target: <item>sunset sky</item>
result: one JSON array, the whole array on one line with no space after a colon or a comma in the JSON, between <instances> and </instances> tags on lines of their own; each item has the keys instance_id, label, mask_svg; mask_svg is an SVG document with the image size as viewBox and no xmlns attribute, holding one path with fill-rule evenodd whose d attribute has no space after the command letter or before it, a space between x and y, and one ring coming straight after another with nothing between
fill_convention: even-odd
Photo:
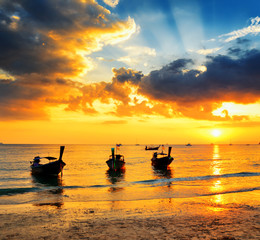
<instances>
[{"instance_id":1,"label":"sunset sky","mask_svg":"<svg viewBox=\"0 0 260 240\"><path fill-rule=\"evenodd\" d=\"M252 0L130 0L11 0L0 0L0 143L48 143L67 144L71 143L94 144L112 143L133 144L148 144L225 143L246 143L259 144L260 135L260 1Z\"/></svg>"}]
</instances>

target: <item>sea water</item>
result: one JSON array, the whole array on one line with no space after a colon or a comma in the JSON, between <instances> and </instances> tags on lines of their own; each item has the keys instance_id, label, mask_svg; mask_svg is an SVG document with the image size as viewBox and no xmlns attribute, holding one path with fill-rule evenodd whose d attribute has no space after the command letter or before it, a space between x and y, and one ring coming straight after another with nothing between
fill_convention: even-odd
<instances>
[{"instance_id":1,"label":"sea water","mask_svg":"<svg viewBox=\"0 0 260 240\"><path fill-rule=\"evenodd\" d=\"M135 202L136 206L140 201L164 201L168 203L180 199L195 200L207 196L211 199L212 204L239 203L254 205L259 205L260 199L260 145L194 145L190 146L180 145L164 145L165 152L169 151L167 146L172 146L171 156L175 159L168 168L163 170L155 169L151 166L151 159L154 151L146 151L144 145L123 145L116 151L125 156L125 170L114 172L109 171L106 161L111 153L111 149L115 145L65 145L63 160L66 164L61 175L55 178L51 177L39 177L31 175L30 162L37 155L43 157L50 156L59 157L59 145L16 145L2 144L0 148L0 209L25 205L40 206L53 206L61 209L65 204L74 203L97 204L101 202L111 204L128 203Z\"/></svg>"}]
</instances>

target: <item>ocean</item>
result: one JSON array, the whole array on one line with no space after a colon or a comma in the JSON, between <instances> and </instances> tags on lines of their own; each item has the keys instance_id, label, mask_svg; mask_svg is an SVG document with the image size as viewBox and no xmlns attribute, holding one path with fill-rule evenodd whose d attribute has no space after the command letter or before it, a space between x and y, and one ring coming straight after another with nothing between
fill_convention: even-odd
<instances>
[{"instance_id":1,"label":"ocean","mask_svg":"<svg viewBox=\"0 0 260 240\"><path fill-rule=\"evenodd\" d=\"M145 145L122 145L117 153L123 154L126 162L124 171L110 172L106 163L114 145L66 145L62 160L66 163L62 175L55 178L44 178L31 176L30 163L35 156L59 156L59 145L2 144L0 148L0 210L13 209L23 206L29 206L35 208L44 207L60 209L69 204L84 204L91 209L104 208L99 212L106 211L116 208L126 211L138 212L138 205L142 205L143 212L150 213L159 212L165 214L171 212L174 207L174 202L183 201L202 202L199 200L206 196L208 207L217 210L226 204L241 204L253 206L259 206L260 198L260 145L194 145L190 146L180 145L172 145L171 156L175 159L166 170L154 169L151 165L151 159L154 151L145 151ZM168 145L165 145L165 153L168 149Z\"/></svg>"}]
</instances>

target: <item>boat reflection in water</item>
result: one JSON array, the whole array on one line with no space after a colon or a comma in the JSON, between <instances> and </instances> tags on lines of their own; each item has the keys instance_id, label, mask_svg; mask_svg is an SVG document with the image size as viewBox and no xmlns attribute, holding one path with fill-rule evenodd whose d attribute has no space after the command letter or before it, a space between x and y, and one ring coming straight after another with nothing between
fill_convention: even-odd
<instances>
[{"instance_id":1,"label":"boat reflection in water","mask_svg":"<svg viewBox=\"0 0 260 240\"><path fill-rule=\"evenodd\" d=\"M169 179L173 178L173 172L172 170L169 166L164 168L158 168L160 169L153 167L153 171L156 178L157 179L161 178L165 178Z\"/></svg>"},{"instance_id":2,"label":"boat reflection in water","mask_svg":"<svg viewBox=\"0 0 260 240\"><path fill-rule=\"evenodd\" d=\"M174 172L169 166L163 169L162 168L160 169L153 167L153 171L154 177L159 184L161 182L158 187L160 188L160 192L161 191L165 194L171 196L174 194L174 188L171 180L174 176ZM167 208L170 206L166 204L172 203L172 197L169 197L168 200L169 201L165 203L165 207ZM162 179L166 179L165 181Z\"/></svg>"},{"instance_id":3,"label":"boat reflection in water","mask_svg":"<svg viewBox=\"0 0 260 240\"><path fill-rule=\"evenodd\" d=\"M49 176L33 175L32 173L32 182L39 191L37 191L37 199L36 197L34 206L53 206L59 208L63 207L63 193L64 191L62 187L63 186L63 182L61 177L59 176Z\"/></svg>"},{"instance_id":4,"label":"boat reflection in water","mask_svg":"<svg viewBox=\"0 0 260 240\"><path fill-rule=\"evenodd\" d=\"M108 191L110 192L114 192L118 191L123 190L123 188L116 185L118 183L124 179L125 173L125 168L121 168L123 169L111 170L113 169L108 169L106 172L107 178L109 182L114 186L110 187Z\"/></svg>"}]
</instances>

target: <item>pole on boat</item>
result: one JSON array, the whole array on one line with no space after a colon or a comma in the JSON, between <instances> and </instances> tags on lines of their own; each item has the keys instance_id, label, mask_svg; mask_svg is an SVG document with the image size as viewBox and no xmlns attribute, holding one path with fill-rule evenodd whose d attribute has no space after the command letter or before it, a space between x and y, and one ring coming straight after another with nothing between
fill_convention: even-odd
<instances>
[{"instance_id":1,"label":"pole on boat","mask_svg":"<svg viewBox=\"0 0 260 240\"><path fill-rule=\"evenodd\" d=\"M63 160L62 159L62 157L64 150L65 146L60 146L60 152L59 161Z\"/></svg>"},{"instance_id":2,"label":"pole on boat","mask_svg":"<svg viewBox=\"0 0 260 240\"><path fill-rule=\"evenodd\" d=\"M60 165L61 177L63 176L63 172L62 159L63 154L65 146L60 146L60 155L58 161L60 161Z\"/></svg>"},{"instance_id":3,"label":"pole on boat","mask_svg":"<svg viewBox=\"0 0 260 240\"><path fill-rule=\"evenodd\" d=\"M170 155L172 147L169 147L168 150L168 157L170 157Z\"/></svg>"},{"instance_id":4,"label":"pole on boat","mask_svg":"<svg viewBox=\"0 0 260 240\"><path fill-rule=\"evenodd\" d=\"M115 149L113 148L111 148L112 154L112 167L115 168Z\"/></svg>"},{"instance_id":5,"label":"pole on boat","mask_svg":"<svg viewBox=\"0 0 260 240\"><path fill-rule=\"evenodd\" d=\"M111 148L112 156L113 161L115 158L115 149L113 148Z\"/></svg>"}]
</instances>

